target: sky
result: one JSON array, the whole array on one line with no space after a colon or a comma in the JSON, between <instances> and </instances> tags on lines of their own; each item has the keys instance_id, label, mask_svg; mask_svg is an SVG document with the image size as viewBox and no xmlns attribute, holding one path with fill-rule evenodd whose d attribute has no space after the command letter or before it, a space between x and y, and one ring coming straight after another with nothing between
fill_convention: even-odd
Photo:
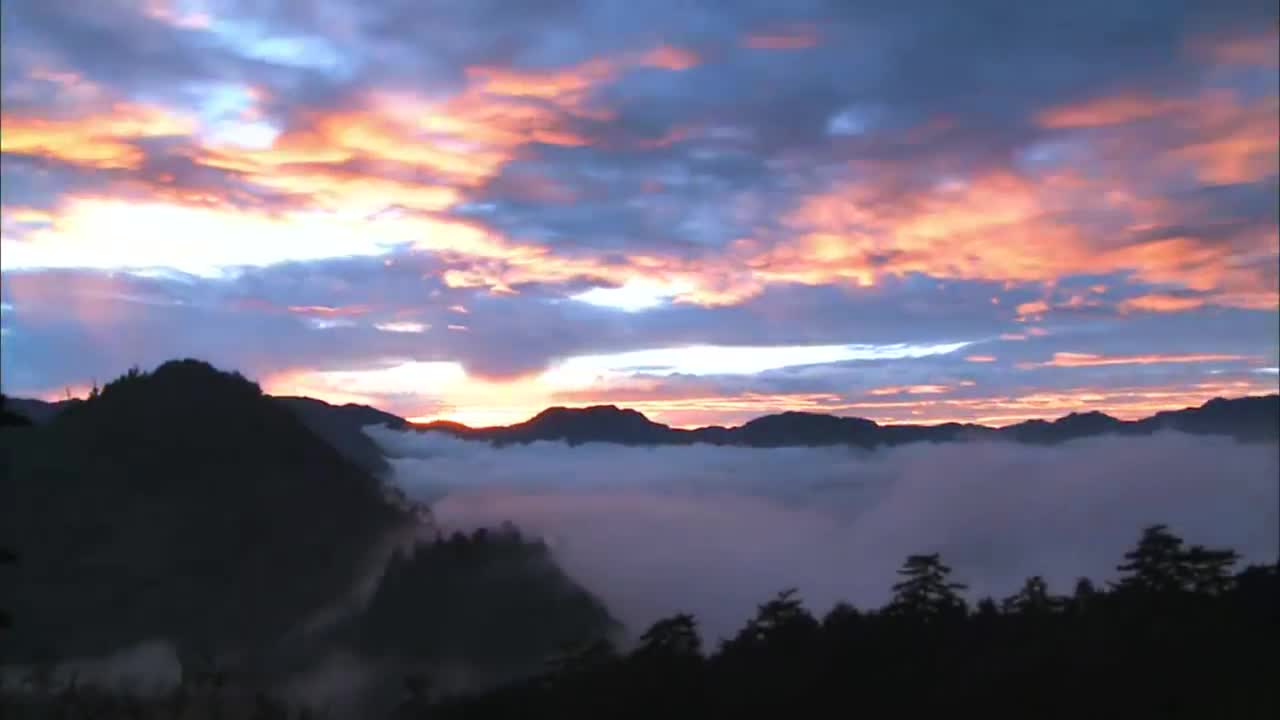
<instances>
[{"instance_id":1,"label":"sky","mask_svg":"<svg viewBox=\"0 0 1280 720\"><path fill-rule=\"evenodd\" d=\"M1280 150L1280 25L1274 0L1081 0L1072 3L918 0L680 0L357 0L100 0L94 3L0 0L2 100L0 111L0 383L7 394L56 399L175 357L198 357L257 379L268 392L371 404L407 417L505 425L552 405L618 404L674 425L733 424L773 411L807 410L899 422L977 421L997 425L1093 408L1129 418L1214 398L1276 392L1280 359Z\"/></svg>"}]
</instances>

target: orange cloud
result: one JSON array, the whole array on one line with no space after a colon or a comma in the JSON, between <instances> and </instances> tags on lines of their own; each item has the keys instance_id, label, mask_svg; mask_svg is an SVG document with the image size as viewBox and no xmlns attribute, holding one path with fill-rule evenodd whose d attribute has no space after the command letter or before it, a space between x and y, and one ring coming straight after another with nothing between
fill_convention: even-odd
<instances>
[{"instance_id":1,"label":"orange cloud","mask_svg":"<svg viewBox=\"0 0 1280 720\"><path fill-rule=\"evenodd\" d=\"M699 56L691 50L664 45L644 53L639 60L639 64L674 71L679 71L691 68L699 64L700 60Z\"/></svg>"},{"instance_id":2,"label":"orange cloud","mask_svg":"<svg viewBox=\"0 0 1280 720\"><path fill-rule=\"evenodd\" d=\"M1254 182L1275 173L1280 150L1280 98L1274 96L1248 104L1241 103L1229 95L1222 94L1200 107L1201 111L1187 121L1197 133L1197 140L1176 149L1172 154L1174 158L1191 162L1198 170L1198 176L1203 182L1220 184Z\"/></svg>"},{"instance_id":3,"label":"orange cloud","mask_svg":"<svg viewBox=\"0 0 1280 720\"><path fill-rule=\"evenodd\" d=\"M142 162L143 154L131 141L157 137L186 135L194 130L194 122L163 109L146 105L119 103L107 110L71 119L47 119L10 115L0 116L3 131L0 135L0 152L41 156L90 167L109 169L135 168Z\"/></svg>"},{"instance_id":4,"label":"orange cloud","mask_svg":"<svg viewBox=\"0 0 1280 720\"><path fill-rule=\"evenodd\" d=\"M787 28L751 33L743 38L741 44L745 47L753 49L774 50L795 50L815 47L820 42L820 37L817 27L812 25L798 25Z\"/></svg>"},{"instance_id":5,"label":"orange cloud","mask_svg":"<svg viewBox=\"0 0 1280 720\"><path fill-rule=\"evenodd\" d=\"M1051 283L1065 275L1125 272L1144 283L1180 285L1209 295L1216 304L1263 309L1274 308L1280 295L1266 269L1276 258L1280 235L1276 228L1237 230L1231 242L1189 235L1137 241L1155 229L1185 224L1186 207L1173 207L1158 196L1144 196L1126 188L1124 176L1099 178L1063 170L1037 179L997 170L966 179L953 179L910 194L885 197L879 181L848 182L803 199L782 219L786 234L779 244L748 253L744 261L757 281L810 284L849 283L868 287L887 277L919 273L938 278ZM1081 212L1105 213L1120 228L1104 233L1071 219ZM1062 307L1077 308L1102 305L1101 300L1081 295L1063 302ZM1026 303L1018 312L1024 317L1048 310L1048 301ZM1199 146L1189 146L1181 152L1190 153Z\"/></svg>"},{"instance_id":6,"label":"orange cloud","mask_svg":"<svg viewBox=\"0 0 1280 720\"><path fill-rule=\"evenodd\" d=\"M458 202L461 188L475 187L489 180L531 144L578 146L591 142L571 125L574 120L608 120L612 112L591 103L591 92L598 86L613 80L628 67L637 65L675 70L691 67L699 61L693 51L664 46L623 58L599 58L565 68L533 70L478 66L465 68L468 86L453 96L433 98L402 93L369 92L358 107L310 114L300 125L280 135L270 148L260 150L226 147L210 147L197 161L218 168L244 173L250 181L270 189L305 194L330 207L354 204L373 205L380 196L384 207L395 204L435 211ZM387 177L357 176L336 166L358 160L373 161L401 176L414 175L413 182ZM562 189L544 185L527 188L546 200L550 191L567 202Z\"/></svg>"},{"instance_id":7,"label":"orange cloud","mask_svg":"<svg viewBox=\"0 0 1280 720\"><path fill-rule=\"evenodd\" d=\"M592 87L614 78L619 70L616 63L606 59L594 59L569 68L543 71L537 70L519 70L500 67L474 66L466 68L465 72L476 91L495 95L549 99L579 98Z\"/></svg>"},{"instance_id":8,"label":"orange cloud","mask_svg":"<svg viewBox=\"0 0 1280 720\"><path fill-rule=\"evenodd\" d=\"M899 395L922 395L943 394L948 392L952 389L947 385L929 384L923 384L921 385L890 386L875 388L868 391L867 394L874 396Z\"/></svg>"},{"instance_id":9,"label":"orange cloud","mask_svg":"<svg viewBox=\"0 0 1280 720\"><path fill-rule=\"evenodd\" d=\"M344 171L322 164L308 165L304 164L286 169L259 168L246 178L261 187L298 196L312 207L373 214L390 207L399 207L430 212L447 209L460 201L462 195L459 189L447 185L405 181Z\"/></svg>"},{"instance_id":10,"label":"orange cloud","mask_svg":"<svg viewBox=\"0 0 1280 720\"><path fill-rule=\"evenodd\" d=\"M1098 247L1102 234L1072 224L1071 211L1095 206L1132 220L1128 233L1173 223L1170 209L1113 179L1098 180L1064 170L1039 179L998 171L950 181L903 198L885 198L883 184L847 183L804 199L782 219L786 232L776 245L744 237L717 256L696 259L636 253L619 261L587 255L567 255L472 224L431 215L455 206L476 188L485 187L534 144L581 145L592 141L585 128L612 115L596 101L594 90L635 66L681 71L700 61L693 51L664 46L550 70L468 67L468 86L452 96L432 97L370 91L355 107L303 117L265 150L198 144L194 162L236 173L244 182L295 197L296 206L341 216L340 230L354 238L377 234L381 241L358 240L362 252L399 243L439 254L452 265L442 278L447 285L508 293L523 282L589 281L617 288L637 278L664 289L674 302L714 306L739 303L774 283L875 285L885 277L921 272L935 277L1014 282L1050 282L1065 274L1127 271L1144 282L1181 285L1199 291L1216 304L1275 309L1279 295L1267 275L1236 262L1243 255L1266 260L1280 243L1274 230L1227 244L1183 236L1121 247ZM1054 127L1097 127L1151 117L1178 117L1194 139L1158 162L1178 162L1209 180L1257 177L1275 157L1275 102L1250 105L1227 93L1179 101L1126 96L1048 112L1041 120ZM174 229L199 218L204 226L290 240L283 246L297 247L296 231L268 216L231 209L226 198L195 190L156 188L150 190L176 207L151 202L124 209L95 198L74 198L56 213L54 227L30 236L36 245L61 246L70 256L97 243L116 222ZM4 118L3 151L47 155L96 167L136 167L142 159L132 139L193 132L192 123L154 108L118 104L107 114L69 121ZM572 202L572 194L544 179L512 180L515 194L540 202ZM817 42L817 29L808 26L755 36L755 47L806 47ZM143 263L163 245L146 230L129 257ZM321 231L326 246L339 247L338 227ZM1020 316L1050 308L1041 300L1018 307ZM299 211L286 216L311 228L317 223ZM221 214L196 213L182 204L209 205ZM678 128L654 143L676 142L687 131ZM1077 295L1062 306L1082 307L1095 302ZM406 208L408 217L385 217L381 210Z\"/></svg>"},{"instance_id":11,"label":"orange cloud","mask_svg":"<svg viewBox=\"0 0 1280 720\"><path fill-rule=\"evenodd\" d=\"M1191 53L1216 64L1232 66L1244 66L1275 67L1280 64L1280 29L1274 27L1257 32L1243 35L1227 37L1197 37L1191 43Z\"/></svg>"},{"instance_id":12,"label":"orange cloud","mask_svg":"<svg viewBox=\"0 0 1280 720\"><path fill-rule=\"evenodd\" d=\"M179 3L169 0L144 0L142 7L143 14L153 19L184 29L208 29L212 23L212 19L207 13L181 8Z\"/></svg>"},{"instance_id":13,"label":"orange cloud","mask_svg":"<svg viewBox=\"0 0 1280 720\"><path fill-rule=\"evenodd\" d=\"M751 261L760 276L767 280L817 284L844 281L873 286L879 277L917 272L944 278L1034 281L1052 280L1067 270L1091 267L1091 255L1078 229L1052 218L1051 197L1077 190L1071 177L1048 178L1036 183L1009 173L994 172L971 180L940 185L929 191L892 203L880 202L876 186L854 183L806 199L783 220L793 233L792 239Z\"/></svg>"},{"instance_id":14,"label":"orange cloud","mask_svg":"<svg viewBox=\"0 0 1280 720\"><path fill-rule=\"evenodd\" d=\"M965 357L965 361L973 363L986 363L997 362L997 357L990 355L983 355L980 354L976 355L970 355Z\"/></svg>"},{"instance_id":15,"label":"orange cloud","mask_svg":"<svg viewBox=\"0 0 1280 720\"><path fill-rule=\"evenodd\" d=\"M1184 111L1193 104L1191 100L1176 98L1160 98L1138 95L1122 95L1118 96L1095 98L1079 103L1050 109L1037 116L1040 126L1052 129L1090 128L1125 124Z\"/></svg>"},{"instance_id":16,"label":"orange cloud","mask_svg":"<svg viewBox=\"0 0 1280 720\"><path fill-rule=\"evenodd\" d=\"M1131 176L1135 169L1153 170L1166 174L1194 173L1205 183L1251 182L1263 178L1274 172L1277 161L1280 101L1275 94L1253 97L1228 89L1210 89L1194 97L1163 99L1129 95L1097 98L1075 105L1052 109L1039 116L1043 125L1061 128L1086 127L1105 128L1105 133L1089 138L1096 153L1114 169L1113 177ZM1125 125L1138 120L1158 120L1165 132L1153 134L1144 128L1132 128ZM1124 187L1112 187L1109 192L1127 192Z\"/></svg>"},{"instance_id":17,"label":"orange cloud","mask_svg":"<svg viewBox=\"0 0 1280 720\"><path fill-rule=\"evenodd\" d=\"M1034 316L1042 314L1048 311L1049 307L1048 302L1041 300L1019 304L1015 309L1018 316Z\"/></svg>"},{"instance_id":18,"label":"orange cloud","mask_svg":"<svg viewBox=\"0 0 1280 720\"><path fill-rule=\"evenodd\" d=\"M1041 363L1030 364L1030 367L1091 367L1121 365L1141 365L1177 363L1232 362L1257 360L1255 356L1205 353L1126 355L1107 356L1085 353L1059 352L1054 354L1052 360Z\"/></svg>"},{"instance_id":19,"label":"orange cloud","mask_svg":"<svg viewBox=\"0 0 1280 720\"><path fill-rule=\"evenodd\" d=\"M1136 311L1149 312L1180 312L1205 306L1205 301L1200 298L1156 293L1144 295L1124 300L1118 305L1122 312Z\"/></svg>"}]
</instances>

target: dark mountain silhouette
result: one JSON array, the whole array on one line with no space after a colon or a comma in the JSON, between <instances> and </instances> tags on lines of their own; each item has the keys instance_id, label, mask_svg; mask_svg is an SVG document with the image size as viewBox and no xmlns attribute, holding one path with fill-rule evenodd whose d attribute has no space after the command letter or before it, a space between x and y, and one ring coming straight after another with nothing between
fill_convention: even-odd
<instances>
[{"instance_id":1,"label":"dark mountain silhouette","mask_svg":"<svg viewBox=\"0 0 1280 720\"><path fill-rule=\"evenodd\" d=\"M11 426L24 426L31 425L33 422L28 415L17 407L14 400L0 394L0 427Z\"/></svg>"},{"instance_id":2,"label":"dark mountain silhouette","mask_svg":"<svg viewBox=\"0 0 1280 720\"><path fill-rule=\"evenodd\" d=\"M334 405L313 398L292 396L265 397L286 407L298 417L308 429L325 440L350 461L369 473L379 474L386 471L388 466L380 449L361 429L366 426L379 425L400 429L408 426L406 419L368 406L356 404ZM84 401L79 399L72 399L50 402L35 399L9 398L8 403L9 410L37 424L49 423L62 412Z\"/></svg>"},{"instance_id":3,"label":"dark mountain silhouette","mask_svg":"<svg viewBox=\"0 0 1280 720\"><path fill-rule=\"evenodd\" d=\"M1243 440L1275 440L1280 424L1280 395L1232 399L1214 398L1198 408L1161 412L1136 424L1144 430L1169 429L1195 434L1230 434Z\"/></svg>"},{"instance_id":4,"label":"dark mountain silhouette","mask_svg":"<svg viewBox=\"0 0 1280 720\"><path fill-rule=\"evenodd\" d=\"M867 419L801 412L785 412L754 419L731 431L730 443L760 447L791 446L815 446L840 444L875 445L874 434L879 425Z\"/></svg>"},{"instance_id":5,"label":"dark mountain silhouette","mask_svg":"<svg viewBox=\"0 0 1280 720\"><path fill-rule=\"evenodd\" d=\"M256 384L196 360L168 362L150 374L133 372L105 386L97 397L66 407L44 426L8 430L0 438L9 460L0 507L0 545L13 548L22 556L11 604L18 621L5 650L17 654L70 656L108 652L147 637L167 637L192 653L204 647L245 650L268 645L295 626L302 615L346 591L360 571L369 547L408 518L384 498L380 484L311 432L290 411L264 397Z\"/></svg>"},{"instance_id":6,"label":"dark mountain silhouette","mask_svg":"<svg viewBox=\"0 0 1280 720\"><path fill-rule=\"evenodd\" d=\"M62 411L83 401L75 398L53 402L26 398L6 398L6 406L10 412L26 417L30 421L37 424L43 424L51 421Z\"/></svg>"},{"instance_id":7,"label":"dark mountain silhouette","mask_svg":"<svg viewBox=\"0 0 1280 720\"><path fill-rule=\"evenodd\" d=\"M1000 428L964 423L932 425L881 425L869 419L803 412L786 412L763 416L736 427L711 426L694 429L675 428L650 420L638 411L607 405L580 408L550 407L527 421L511 425L474 428L448 420L414 425L400 417L367 406L350 404L337 406L306 397L273 398L298 415L306 425L359 467L377 475L388 468L381 449L361 429L373 425L442 432L466 439L484 440L499 444L561 441L573 445L595 441L629 445L682 445L698 443L760 447L847 445L866 448L921 442L952 442L985 439L1000 439L1033 444L1053 444L1096 435L1147 435L1165 429L1199 435L1226 435L1247 442L1274 442L1280 439L1280 395L1228 399L1217 398L1195 408L1161 412L1136 421L1124 421L1096 411L1069 414L1055 420L1031 420ZM12 410L41 424L81 400L46 403L37 400L9 399Z\"/></svg>"},{"instance_id":8,"label":"dark mountain silhouette","mask_svg":"<svg viewBox=\"0 0 1280 720\"><path fill-rule=\"evenodd\" d=\"M573 444L588 442L609 442L627 445L677 445L697 443L759 447L845 445L868 448L919 442L946 442L982 439L998 439L1037 444L1050 444L1099 435L1146 435L1166 429L1199 435L1227 435L1248 442L1275 442L1280 436L1280 395L1213 400L1199 407L1164 412L1136 421L1120 420L1099 412L1073 413L1053 421L1032 420L1000 428L972 424L912 425L881 425L868 419L801 412L788 412L760 417L735 428L708 427L689 430L674 428L649 420L639 412L610 405L575 409L558 407L545 410L529 421L505 427L470 428L456 423L440 422L412 426L418 430L444 432L467 439L488 440L499 444L541 441L563 441Z\"/></svg>"},{"instance_id":9,"label":"dark mountain silhouette","mask_svg":"<svg viewBox=\"0 0 1280 720\"><path fill-rule=\"evenodd\" d=\"M364 405L348 404L338 406L307 397L281 396L272 399L294 412L310 430L328 442L346 458L367 472L380 475L389 468L382 451L372 439L362 431L363 427L380 425L396 429L404 429L410 424L402 418Z\"/></svg>"},{"instance_id":10,"label":"dark mountain silhouette","mask_svg":"<svg viewBox=\"0 0 1280 720\"><path fill-rule=\"evenodd\" d=\"M613 442L627 444L669 444L682 432L649 420L638 411L607 405L576 409L557 407L546 409L528 421L508 426L475 429L453 422L437 422L416 426L420 429L436 430L470 438L493 440L500 443L525 443L537 441L562 441L572 444L591 442Z\"/></svg>"},{"instance_id":11,"label":"dark mountain silhouette","mask_svg":"<svg viewBox=\"0 0 1280 720\"><path fill-rule=\"evenodd\" d=\"M299 652L312 657L342 644L381 655L393 650L404 662L439 659L422 645L392 646L374 629L410 624L423 636L473 637L475 653L455 640L453 661L505 667L556 651L560 643L601 636L612 628L608 612L552 565L541 544L506 535L491 542L481 535L459 548L445 540L421 544L413 557L427 559L403 564L386 576L393 586L373 585L374 598L419 598L411 603L377 600L369 609L340 617L326 630L299 632L377 570L377 549L408 531L430 530L361 465L369 448L349 442L365 424L404 422L371 408L333 406L304 399L272 399L239 374L221 372L200 361L167 362L151 373L132 371L83 402L64 405L43 425L6 424L0 435L0 548L14 551L22 562L0 574L0 607L15 620L0 644L0 662L37 662L100 655L158 637L173 642L182 658L234 657L258 673L295 666ZM545 631L508 642L500 658L490 655L492 631L510 627L524 602L551 618ZM433 594L432 615L423 615L425 593Z\"/></svg>"},{"instance_id":12,"label":"dark mountain silhouette","mask_svg":"<svg viewBox=\"0 0 1280 720\"><path fill-rule=\"evenodd\" d=\"M518 673L541 668L546 659L568 645L577 646L601 640L621 629L604 607L592 596L567 578L543 542L524 538L514 526L506 525L495 530L480 529L469 535L459 533L394 554L365 612L351 627L351 645L372 656L444 661L472 658L485 658L490 669Z\"/></svg>"}]
</instances>

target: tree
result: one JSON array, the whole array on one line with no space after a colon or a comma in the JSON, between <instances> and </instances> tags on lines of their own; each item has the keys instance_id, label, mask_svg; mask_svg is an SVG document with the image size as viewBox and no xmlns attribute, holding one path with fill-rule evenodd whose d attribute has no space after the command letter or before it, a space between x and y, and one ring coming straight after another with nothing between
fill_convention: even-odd
<instances>
[{"instance_id":1,"label":"tree","mask_svg":"<svg viewBox=\"0 0 1280 720\"><path fill-rule=\"evenodd\" d=\"M938 553L923 555L910 555L898 573L904 579L893 586L894 596L886 610L889 614L926 619L930 619L963 611L965 605L957 592L967 588L965 584L947 581L952 569L942 563Z\"/></svg>"},{"instance_id":2,"label":"tree","mask_svg":"<svg viewBox=\"0 0 1280 720\"><path fill-rule=\"evenodd\" d=\"M1043 578L1037 575L1027 579L1022 589L1016 594L1004 600L1002 606L1005 612L1017 613L1027 615L1041 615L1055 612L1063 606L1063 600L1049 594L1047 585Z\"/></svg>"},{"instance_id":3,"label":"tree","mask_svg":"<svg viewBox=\"0 0 1280 720\"><path fill-rule=\"evenodd\" d=\"M1192 545L1183 555L1184 582L1187 589L1199 594L1216 595L1226 592L1232 587L1233 581L1232 571L1240 556L1233 550L1213 550L1200 545Z\"/></svg>"},{"instance_id":4,"label":"tree","mask_svg":"<svg viewBox=\"0 0 1280 720\"><path fill-rule=\"evenodd\" d=\"M700 655L702 646L695 618L688 614L679 614L656 622L640 638L640 644L636 651L636 656L647 657L683 657Z\"/></svg>"},{"instance_id":5,"label":"tree","mask_svg":"<svg viewBox=\"0 0 1280 720\"><path fill-rule=\"evenodd\" d=\"M798 590L791 588L778 593L775 598L758 607L757 613L728 645L737 648L770 644L784 638L793 638L805 635L819 628L819 623L804 607L801 601L794 596Z\"/></svg>"},{"instance_id":6,"label":"tree","mask_svg":"<svg viewBox=\"0 0 1280 720\"><path fill-rule=\"evenodd\" d=\"M1181 590L1189 574L1185 562L1186 554L1183 549L1183 540L1172 533L1162 523L1144 528L1137 547L1123 556L1127 562L1116 567L1122 574L1120 582L1113 585L1119 590L1124 591L1162 594Z\"/></svg>"}]
</instances>

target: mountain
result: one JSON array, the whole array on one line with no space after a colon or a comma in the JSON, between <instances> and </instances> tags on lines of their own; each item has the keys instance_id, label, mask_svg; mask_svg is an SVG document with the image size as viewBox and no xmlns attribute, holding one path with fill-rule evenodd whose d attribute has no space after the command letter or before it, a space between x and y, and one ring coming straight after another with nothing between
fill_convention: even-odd
<instances>
[{"instance_id":1,"label":"mountain","mask_svg":"<svg viewBox=\"0 0 1280 720\"><path fill-rule=\"evenodd\" d=\"M44 424L49 422L61 412L70 407L83 401L75 398L52 402L35 399L21 398L11 398L5 397L5 405L8 411L25 417L35 424Z\"/></svg>"},{"instance_id":2,"label":"mountain","mask_svg":"<svg viewBox=\"0 0 1280 720\"><path fill-rule=\"evenodd\" d=\"M949 442L982 439L1002 439L1031 444L1053 444L1095 435L1145 435L1166 429L1197 435L1227 435L1246 442L1273 442L1280 438L1280 394L1232 399L1217 398L1195 408L1161 412L1136 421L1124 421L1096 411L1072 414L1053 420L1031 420L1000 428L974 424L950 423L935 425L881 425L868 419L803 412L786 412L763 416L736 427L673 428L650 420L639 411L607 405L580 408L550 407L527 421L511 425L474 428L447 420L415 425L400 417L363 405L332 405L309 397L271 397L297 415L304 424L349 460L370 474L382 474L389 467L382 451L361 429L370 425L382 425L398 429L442 432L462 438L502 444L559 441L573 445L590 442L604 442L628 445L684 445L697 443L759 447L847 445L869 448L919 442ZM72 400L55 403L10 398L9 409L40 424L82 401Z\"/></svg>"},{"instance_id":3,"label":"mountain","mask_svg":"<svg viewBox=\"0 0 1280 720\"><path fill-rule=\"evenodd\" d=\"M168 637L185 652L213 646L245 652L270 645L297 624L301 616L346 591L362 571L368 548L409 518L384 499L381 485L305 427L289 410L263 396L257 384L194 360L166 363L151 373L133 373L108 384L97 397L66 407L42 427L6 429L0 441L7 460L0 511L0 546L14 548L22 562L5 578L17 582L10 601L16 622L5 651L21 654L81 655L108 652L149 637Z\"/></svg>"},{"instance_id":4,"label":"mountain","mask_svg":"<svg viewBox=\"0 0 1280 720\"><path fill-rule=\"evenodd\" d=\"M348 404L337 406L313 398L288 396L278 396L271 399L290 410L313 432L326 441L347 459L368 473L379 475L387 471L389 467L381 449L361 428L369 426L384 426L396 429L404 429L408 427L407 421L400 417L364 405Z\"/></svg>"},{"instance_id":5,"label":"mountain","mask_svg":"<svg viewBox=\"0 0 1280 720\"><path fill-rule=\"evenodd\" d=\"M404 663L439 661L442 653L429 639L448 636L450 659L480 669L538 662L566 642L605 635L614 626L606 610L554 566L544 546L509 534L423 542L384 576L382 571L393 548L430 530L357 461L365 450L349 441L364 424L404 422L374 409L265 396L256 384L198 361L181 360L119 378L85 401L63 406L43 424L3 423L0 438L0 549L15 551L20 561L0 575L0 605L14 622L0 639L0 662L30 663L99 656L157 638L173 644L183 662L226 657L259 673L295 671L298 663L353 648ZM522 606L547 610L549 625L492 655L494 633L519 620ZM366 608L348 601L361 587L376 600ZM395 644L396 627L411 634L412 640ZM335 605L348 609L331 618ZM318 629L316 617L331 617Z\"/></svg>"},{"instance_id":6,"label":"mountain","mask_svg":"<svg viewBox=\"0 0 1280 720\"><path fill-rule=\"evenodd\" d=\"M921 442L948 442L981 439L1000 439L1032 444L1054 444L1097 435L1147 435L1167 429L1197 435L1227 435L1245 442L1274 442L1280 439L1280 395L1211 400L1200 407L1164 412L1136 421L1123 421L1100 412L1073 413L1052 421L1032 420L1000 428L971 424L950 423L938 425L881 425L868 419L802 412L787 412L759 417L735 428L707 427L685 431L652 421L637 411L606 405L575 409L558 407L545 410L527 422L502 427L472 428L448 421L411 426L416 430L442 432L466 439L491 441L498 444L561 441L571 444L606 442L628 445L681 445L697 443L760 447L848 445L866 448Z\"/></svg>"},{"instance_id":7,"label":"mountain","mask_svg":"<svg viewBox=\"0 0 1280 720\"><path fill-rule=\"evenodd\" d=\"M1231 399L1216 398L1197 408L1162 412L1135 424L1148 432L1162 429L1175 430L1192 434L1228 434L1245 441L1274 441L1280 431L1280 395Z\"/></svg>"},{"instance_id":8,"label":"mountain","mask_svg":"<svg viewBox=\"0 0 1280 720\"><path fill-rule=\"evenodd\" d=\"M761 447L800 446L817 446L843 444L874 446L878 424L867 419L802 412L785 412L754 419L741 426L730 431L727 444Z\"/></svg>"},{"instance_id":9,"label":"mountain","mask_svg":"<svg viewBox=\"0 0 1280 720\"><path fill-rule=\"evenodd\" d=\"M438 422L417 426L421 429L442 431L467 438L490 440L500 444L546 441L563 441L570 444L593 442L609 442L632 445L665 444L676 442L682 432L649 420L637 411L608 405L576 409L555 407L544 410L530 420L509 426L474 429L453 422Z\"/></svg>"},{"instance_id":10,"label":"mountain","mask_svg":"<svg viewBox=\"0 0 1280 720\"><path fill-rule=\"evenodd\" d=\"M380 475L388 471L388 464L381 450L368 435L361 431L363 427L377 425L401 429L408 426L407 420L368 406L355 404L335 405L314 398L291 396L264 397L285 407L296 415L308 429L326 441L349 461L369 474ZM8 398L6 407L15 414L24 416L34 423L43 425L50 422L64 411L84 401L77 398L53 402L21 398Z\"/></svg>"}]
</instances>

